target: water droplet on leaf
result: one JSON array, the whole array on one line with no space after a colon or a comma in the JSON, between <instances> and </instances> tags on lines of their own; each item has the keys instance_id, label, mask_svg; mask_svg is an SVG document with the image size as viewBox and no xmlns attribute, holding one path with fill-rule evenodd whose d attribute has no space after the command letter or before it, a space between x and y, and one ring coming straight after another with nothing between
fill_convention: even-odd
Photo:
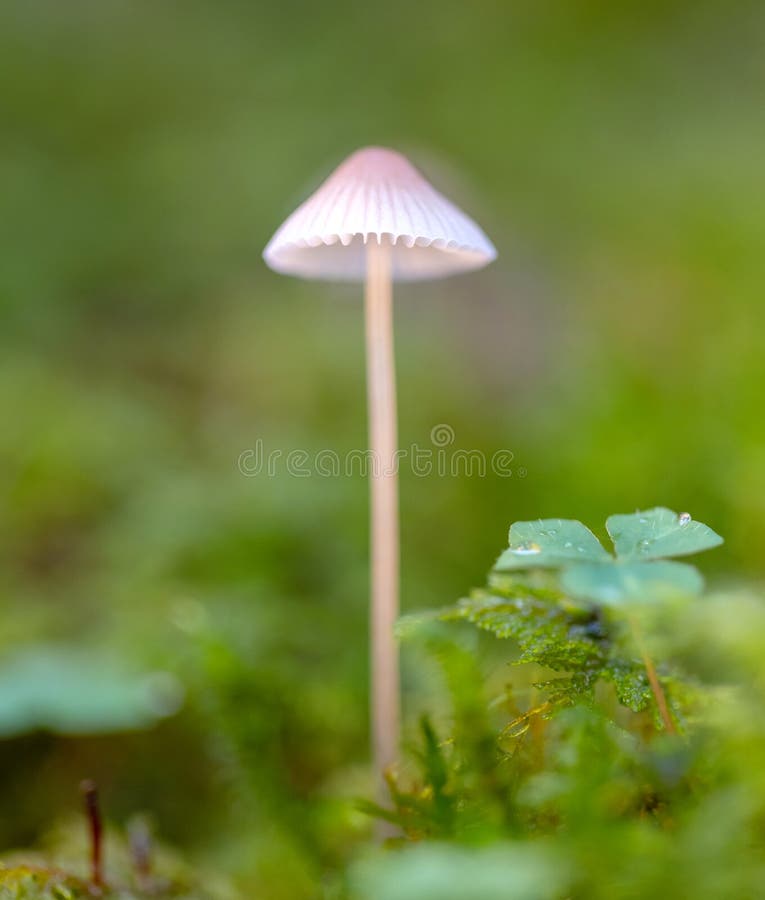
<instances>
[{"instance_id":1,"label":"water droplet on leaf","mask_svg":"<svg viewBox=\"0 0 765 900\"><path fill-rule=\"evenodd\" d=\"M679 513L678 521L681 527L689 524L692 520L691 514L687 512Z\"/></svg>"},{"instance_id":2,"label":"water droplet on leaf","mask_svg":"<svg viewBox=\"0 0 765 900\"><path fill-rule=\"evenodd\" d=\"M537 543L528 541L521 544L514 548L510 548L512 552L518 555L533 555L541 552L541 548Z\"/></svg>"}]
</instances>

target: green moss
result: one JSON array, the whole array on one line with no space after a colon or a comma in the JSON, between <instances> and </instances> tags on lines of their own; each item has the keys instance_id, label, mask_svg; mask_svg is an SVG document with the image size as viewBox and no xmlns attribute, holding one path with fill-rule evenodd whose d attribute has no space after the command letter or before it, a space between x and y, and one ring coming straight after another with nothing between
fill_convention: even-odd
<instances>
[{"instance_id":1,"label":"green moss","mask_svg":"<svg viewBox=\"0 0 765 900\"><path fill-rule=\"evenodd\" d=\"M90 896L87 884L61 871L28 865L18 865L7 867L0 863L0 899L5 900L76 900Z\"/></svg>"}]
</instances>

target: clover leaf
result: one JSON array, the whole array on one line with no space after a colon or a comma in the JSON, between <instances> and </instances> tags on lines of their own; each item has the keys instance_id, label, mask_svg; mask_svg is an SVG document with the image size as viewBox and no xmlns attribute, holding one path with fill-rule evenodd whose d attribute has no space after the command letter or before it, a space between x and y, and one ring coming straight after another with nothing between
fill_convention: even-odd
<instances>
[{"instance_id":1,"label":"clover leaf","mask_svg":"<svg viewBox=\"0 0 765 900\"><path fill-rule=\"evenodd\" d=\"M65 646L35 645L21 649L0 663L0 739L42 730L67 735L103 734L149 728L178 709L182 702L182 689L168 673L137 673L125 662Z\"/></svg>"},{"instance_id":2,"label":"clover leaf","mask_svg":"<svg viewBox=\"0 0 765 900\"><path fill-rule=\"evenodd\" d=\"M666 508L658 508L629 515L613 515L606 521L606 527L615 547L617 556L621 559L654 559L688 555L716 547L724 540L705 524L693 521L689 513L678 514Z\"/></svg>"},{"instance_id":3,"label":"clover leaf","mask_svg":"<svg viewBox=\"0 0 765 900\"><path fill-rule=\"evenodd\" d=\"M513 523L509 533L509 547L500 557L495 565L497 572L538 567L545 568L558 568L571 563L585 562L596 563L609 561L611 557L591 531L578 520L550 519L541 519L533 521Z\"/></svg>"},{"instance_id":4,"label":"clover leaf","mask_svg":"<svg viewBox=\"0 0 765 900\"><path fill-rule=\"evenodd\" d=\"M676 594L697 595L703 590L704 581L694 566L666 560L670 557L686 555L712 548L722 543L722 538L706 525L695 521L686 513L677 514L663 506L633 514L612 515L605 524L615 547L615 557L606 551L593 533L578 520L546 519L513 523L509 533L509 546L495 563L495 572L542 568L561 569L561 586L571 595L606 605L614 605L626 602L663 599Z\"/></svg>"},{"instance_id":5,"label":"clover leaf","mask_svg":"<svg viewBox=\"0 0 765 900\"><path fill-rule=\"evenodd\" d=\"M605 605L626 601L659 600L678 594L697 595L703 590L704 582L696 568L690 565L668 561L649 561L651 562L627 563L614 562L604 565L591 564L571 567L563 571L561 578L562 587L572 595L586 598Z\"/></svg>"}]
</instances>

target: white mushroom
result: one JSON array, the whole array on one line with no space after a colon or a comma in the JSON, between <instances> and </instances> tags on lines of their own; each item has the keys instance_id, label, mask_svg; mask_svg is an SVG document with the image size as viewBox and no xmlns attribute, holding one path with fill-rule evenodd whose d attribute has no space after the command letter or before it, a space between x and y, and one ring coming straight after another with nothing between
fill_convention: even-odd
<instances>
[{"instance_id":1,"label":"white mushroom","mask_svg":"<svg viewBox=\"0 0 765 900\"><path fill-rule=\"evenodd\" d=\"M396 462L397 435L391 280L412 281L438 278L484 266L494 259L497 251L479 227L426 181L404 156L387 148L369 147L352 154L329 177L278 229L263 253L266 263L277 272L315 279L365 281L369 438L372 464L371 499L371 560L372 742L375 769L378 774L396 760L399 735L399 689L398 659L393 630L398 613L399 573L398 496Z\"/></svg>"},{"instance_id":2,"label":"white mushroom","mask_svg":"<svg viewBox=\"0 0 765 900\"><path fill-rule=\"evenodd\" d=\"M392 279L403 281L428 280L482 267L496 258L496 251L482 230L468 217L432 187L405 157L392 150L372 147L359 150L344 161L314 193L280 227L264 251L264 259L271 268L281 273L324 280L365 280L367 263L366 245L371 242L388 245Z\"/></svg>"}]
</instances>

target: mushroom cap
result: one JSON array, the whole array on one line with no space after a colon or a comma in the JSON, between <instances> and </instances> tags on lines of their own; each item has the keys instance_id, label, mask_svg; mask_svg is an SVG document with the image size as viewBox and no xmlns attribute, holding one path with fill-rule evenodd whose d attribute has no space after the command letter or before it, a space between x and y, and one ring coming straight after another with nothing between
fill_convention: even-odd
<instances>
[{"instance_id":1,"label":"mushroom cap","mask_svg":"<svg viewBox=\"0 0 765 900\"><path fill-rule=\"evenodd\" d=\"M438 278L485 266L497 256L495 248L477 224L431 186L407 159L399 153L386 148L370 147L359 150L346 159L309 198L289 216L270 241L263 254L266 263L277 272L315 279L362 281L366 272L366 243L370 240L391 244L392 275L395 280L412 281Z\"/></svg>"}]
</instances>

